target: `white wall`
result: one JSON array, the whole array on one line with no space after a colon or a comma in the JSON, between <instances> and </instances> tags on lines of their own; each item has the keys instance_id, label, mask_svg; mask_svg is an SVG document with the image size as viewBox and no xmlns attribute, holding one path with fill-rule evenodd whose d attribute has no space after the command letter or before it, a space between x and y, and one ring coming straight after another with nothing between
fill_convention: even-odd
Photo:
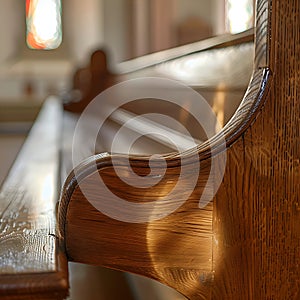
<instances>
[{"instance_id":1,"label":"white wall","mask_svg":"<svg viewBox=\"0 0 300 300\"><path fill-rule=\"evenodd\" d=\"M75 61L75 62L83 60L90 51L103 44L104 38L103 26L104 22L103 13L103 0L62 0L63 6L63 36L64 42L63 51L67 52L67 58ZM24 54L25 42L25 1L15 0L0 0L1 9L0 10L0 67L8 58L17 59L20 53ZM26 59L30 56L26 53ZM47 58L48 55L42 55Z\"/></svg>"},{"instance_id":2,"label":"white wall","mask_svg":"<svg viewBox=\"0 0 300 300\"><path fill-rule=\"evenodd\" d=\"M133 5L132 8L132 24L137 24L136 26L132 26L132 35L131 39L132 47L132 56L135 57L144 55L149 53L150 45L150 40L148 35L149 31L149 24L150 20L149 9L149 0L132 0Z\"/></svg>"},{"instance_id":3,"label":"white wall","mask_svg":"<svg viewBox=\"0 0 300 300\"><path fill-rule=\"evenodd\" d=\"M22 27L19 26L19 23L25 23L25 16L19 8L20 2L19 0L0 0L1 9L0 10L0 68L3 63L8 59L13 57L17 53L19 48L16 46L21 38L22 40ZM25 0L22 4L23 4L25 12Z\"/></svg>"},{"instance_id":4,"label":"white wall","mask_svg":"<svg viewBox=\"0 0 300 300\"><path fill-rule=\"evenodd\" d=\"M212 25L212 21L211 17L213 8L213 0L175 0L176 2L176 20L178 23L182 22L187 18L191 16L194 16L199 17L207 22L207 23ZM222 0L217 0L220 1Z\"/></svg>"},{"instance_id":5,"label":"white wall","mask_svg":"<svg viewBox=\"0 0 300 300\"><path fill-rule=\"evenodd\" d=\"M225 0L212 0L212 17L211 15L213 22L213 31L214 35L219 35L225 33Z\"/></svg>"},{"instance_id":6,"label":"white wall","mask_svg":"<svg viewBox=\"0 0 300 300\"><path fill-rule=\"evenodd\" d=\"M213 35L221 34L224 33L225 28L224 25L224 14L225 0L176 0L176 22L178 23L182 22L187 18L191 16L195 16L200 18L207 22L212 27Z\"/></svg>"},{"instance_id":7,"label":"white wall","mask_svg":"<svg viewBox=\"0 0 300 300\"><path fill-rule=\"evenodd\" d=\"M104 39L106 47L111 51L111 58L112 64L128 59L130 50L129 49L129 43L128 45L130 25L129 1L125 0L104 0Z\"/></svg>"},{"instance_id":8,"label":"white wall","mask_svg":"<svg viewBox=\"0 0 300 300\"><path fill-rule=\"evenodd\" d=\"M104 33L103 26L104 22L103 13L104 8L103 5L103 0L64 0L64 20L66 37L71 56L75 63L85 63L89 54L95 49L102 45L104 41Z\"/></svg>"}]
</instances>

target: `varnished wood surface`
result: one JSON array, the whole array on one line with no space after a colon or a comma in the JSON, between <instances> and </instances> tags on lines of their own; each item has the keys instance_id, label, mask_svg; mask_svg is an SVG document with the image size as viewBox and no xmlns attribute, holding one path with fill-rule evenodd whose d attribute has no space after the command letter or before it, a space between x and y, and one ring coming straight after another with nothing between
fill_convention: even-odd
<instances>
[{"instance_id":1,"label":"varnished wood surface","mask_svg":"<svg viewBox=\"0 0 300 300\"><path fill-rule=\"evenodd\" d=\"M257 0L256 3L256 27L257 29L255 35L255 69L266 67L270 65L270 56L269 39L273 37L270 32L270 21L272 5L272 2L264 0Z\"/></svg>"},{"instance_id":2,"label":"varnished wood surface","mask_svg":"<svg viewBox=\"0 0 300 300\"><path fill-rule=\"evenodd\" d=\"M82 160L94 154L107 151L116 153L127 153L129 147L131 154L145 154L166 153L185 150L199 144L207 138L200 123L189 113L182 108L187 107L189 111L201 113L198 103L186 97L186 89L178 87L167 94L171 99L182 95L182 106L176 106L169 102L156 99L143 99L134 101L117 110L104 124L100 131L96 146L96 152L93 146L94 139L90 137L91 128L98 126L99 121L106 113L107 109L114 105L118 106L111 97L107 97L97 106L82 130L81 156ZM193 87L212 108L220 125L224 126L232 116L241 102L251 76L251 65L253 65L253 44L248 42L244 44L219 48L190 55L132 73L123 74L123 79L134 79L147 76L148 77L158 76L178 80ZM183 132L181 127L173 127L169 122L161 124L164 120L160 117L147 121L148 116L144 118L146 122L143 126L134 125L124 133L118 141L118 147L112 151L112 143L117 132L129 119L128 115L133 117L150 113L167 116L179 122L195 141L190 147L182 140L175 145L170 144L164 137L170 134L162 134L161 137L148 135L141 138L131 148L128 144L137 137L142 135L143 128L153 121L159 126L168 130L175 130L181 137ZM75 114L65 113L64 136L63 140L65 157L62 161L64 166L62 180L66 178L67 173L72 170L71 151L73 134L78 118ZM193 71L189 78L194 78L194 84L183 76L180 76L181 72L190 72L185 66L195 62ZM162 87L161 93L165 95L166 91ZM206 116L202 115L201 118L204 123ZM236 67L239 60L243 61ZM218 77L214 75L217 69ZM172 69L174 66L176 72ZM127 116L124 121L124 115Z\"/></svg>"},{"instance_id":3,"label":"varnished wood surface","mask_svg":"<svg viewBox=\"0 0 300 300\"><path fill-rule=\"evenodd\" d=\"M242 90L241 99L245 91L245 87L248 86L253 68L254 50L253 42L249 42L221 48L218 47L214 49L202 51L166 61L148 68L144 68L132 73L123 74L123 79L132 79L140 77L153 77L153 76L173 79L183 83L199 91L212 90L225 91Z\"/></svg>"},{"instance_id":4,"label":"varnished wood surface","mask_svg":"<svg viewBox=\"0 0 300 300\"><path fill-rule=\"evenodd\" d=\"M296 0L287 1L262 1L258 7L269 7L269 27L262 28L262 32L270 30L265 49L269 49L268 55L262 62L268 62L273 78L265 105L255 122L228 152L228 163L223 183L217 195L214 208L215 246L214 244L215 268L216 287L213 294L216 299L225 294L230 299L243 294L243 299L300 299L300 230L299 199L300 191L299 187L300 175L299 170L300 146L300 107L299 103L300 91L300 62L299 58L300 44L300 3Z\"/></svg>"},{"instance_id":5,"label":"varnished wood surface","mask_svg":"<svg viewBox=\"0 0 300 300\"><path fill-rule=\"evenodd\" d=\"M125 156L112 156L105 154L89 158L76 170L77 178L72 173L66 182L59 212L60 236L69 259L137 273L156 279L178 290L190 299L300 299L300 272L299 187L300 127L299 86L300 65L299 52L300 4L298 0L277 1L258 0L257 7L256 52L253 77L240 107L223 129L227 146L227 159L225 175L214 201L200 210L198 204L205 184L212 188L218 175L217 168L212 179L208 177L212 158L219 158L220 134L213 137L209 143L216 152L212 157L208 141L180 155L174 154L165 157L168 165L167 170L161 181L152 188L140 190L129 186L121 181L132 176ZM112 207L109 194L99 183L99 174L111 191L126 200L135 203L159 202L177 182L180 169L185 164L190 172L186 172L177 195L165 198L165 205L172 205L183 198L188 197L187 201L177 210L163 219L136 224L118 221L104 215L91 204L99 202ZM143 176L149 172L148 157L129 156L130 164L136 173ZM196 152L201 164L197 185L190 197L185 194L188 183L195 171L193 156ZM88 190L90 203L77 184ZM160 169L161 163L158 159L155 163L155 168ZM159 213L160 205L152 213ZM112 157L116 163L113 170ZM116 173L116 167L119 172L119 179Z\"/></svg>"},{"instance_id":6,"label":"varnished wood surface","mask_svg":"<svg viewBox=\"0 0 300 300\"><path fill-rule=\"evenodd\" d=\"M213 37L205 40L174 48L158 52L140 57L118 64L115 71L118 74L127 74L131 72L135 72L140 70L146 68L157 65L161 63L196 53L198 53L202 51L236 45L253 41L254 37L254 29L249 30L235 35L226 34L219 36Z\"/></svg>"},{"instance_id":7,"label":"varnished wood surface","mask_svg":"<svg viewBox=\"0 0 300 300\"><path fill-rule=\"evenodd\" d=\"M1 189L0 198L0 227L0 299L51 299L55 298L62 299L66 296L68 291L67 274L67 264L64 254L59 250L56 232L56 212L55 207L58 195L59 149L61 107L58 101L54 99L49 99L33 128L28 138Z\"/></svg>"},{"instance_id":8,"label":"varnished wood surface","mask_svg":"<svg viewBox=\"0 0 300 300\"><path fill-rule=\"evenodd\" d=\"M161 181L152 188L140 189L131 187L120 180L132 177L126 156L114 156L120 179L116 175L109 153L89 158L77 170L77 180L72 173L66 182L59 213L60 237L69 259L133 272L154 278L176 289L191 299L299 299L299 252L300 248L299 215L299 121L299 42L299 3L295 0L288 0L283 3L262 0L258 2L258 17L257 39L256 62L253 77L243 101L236 113L223 129L227 145L227 160L225 176L215 199L204 208L199 209L198 203L206 185L213 189L217 169L212 179L208 177L211 165L211 154L208 141L180 155L176 154L165 155L169 167ZM150 213L157 214L164 205L173 205L185 198L189 198L180 208L163 219L137 224L114 220L99 212L83 195L78 182L89 191L94 203L101 201L111 207L109 192L99 185L99 174L111 191L132 203L144 203L157 202L157 207ZM137 174L144 176L149 172L148 157L130 156L130 164ZM176 185L181 166L187 166L187 172L180 183L178 193L165 198L165 203L158 202ZM192 194L187 196L186 188L194 175L199 176L197 185ZM2 280L7 294L13 286L14 276L4 275ZM37 297L47 296L48 290L40 289L33 284L31 288L26 287L25 300L27 291L35 291ZM216 135L210 142L212 147L217 150L220 145L220 136ZM201 164L200 174L195 174L195 153ZM161 167L161 160L156 160L153 166L159 171ZM38 275L40 287L44 281L44 277ZM63 292L57 291L52 296L61 296ZM58 271L49 272L57 278ZM23 292L22 286L19 282L19 293ZM56 281L48 276L56 288ZM48 285L49 290L56 291L53 287Z\"/></svg>"},{"instance_id":9,"label":"varnished wood surface","mask_svg":"<svg viewBox=\"0 0 300 300\"><path fill-rule=\"evenodd\" d=\"M252 68L253 44L253 30L249 30L235 35L227 34L211 38L206 40L144 56L128 61L120 63L116 66L113 74L107 67L107 55L105 51L101 49L95 51L91 56L90 64L86 67L77 69L73 77L73 89L61 96L63 100L65 109L74 113L81 113L95 97L106 89L117 83L122 81L144 77L162 77L180 81L192 87L201 93L204 92L240 92L239 100L240 100L250 79ZM236 107L231 111L235 111Z\"/></svg>"},{"instance_id":10,"label":"varnished wood surface","mask_svg":"<svg viewBox=\"0 0 300 300\"><path fill-rule=\"evenodd\" d=\"M212 227L213 214L211 204L204 209L200 210L197 205L206 183L212 188L214 181L207 183L210 166L210 161L206 159L201 165L201 170L197 187L184 205L173 214L164 219L146 224L133 224L120 222L106 217L94 208L85 198L74 180L73 173L67 180L60 210L60 223L67 237L64 241L70 260L102 265L145 275L158 280L175 288L179 291L193 299L206 299L211 292L209 287L213 278L212 255L213 232ZM177 182L178 174L178 167L182 162L177 155L166 157L169 165L167 173L155 188L155 194L152 188L140 190L128 186L118 179L113 169L111 158L107 155L92 158L81 166L81 170L77 171L77 178L83 186L91 192L90 196L95 202L100 201L108 204L109 194L103 190L99 193L98 172L92 173L94 162L98 166L99 172L106 184L113 192L134 202L144 202L155 201L166 195L174 186ZM264 86L264 72L258 72L254 78L255 87L249 91L248 96L244 102L242 111L247 109L251 112L252 107ZM188 170L187 175L182 180L178 198L167 198L165 204L173 205L187 196L185 191L194 168L193 160L188 158L186 163ZM130 163L140 175L147 174L149 168L143 157L131 157ZM130 175L126 158L118 157L117 161L119 175L123 173L124 178L128 179ZM228 137L238 129L242 129L243 119L237 119L236 127L229 123ZM98 252L88 256L83 253L94 247ZM204 143L203 160L207 156ZM122 244L118 236L118 232L122 232ZM97 238L92 237L97 231ZM187 245L183 245L185 241L189 241ZM160 163L156 162L159 169Z\"/></svg>"}]
</instances>

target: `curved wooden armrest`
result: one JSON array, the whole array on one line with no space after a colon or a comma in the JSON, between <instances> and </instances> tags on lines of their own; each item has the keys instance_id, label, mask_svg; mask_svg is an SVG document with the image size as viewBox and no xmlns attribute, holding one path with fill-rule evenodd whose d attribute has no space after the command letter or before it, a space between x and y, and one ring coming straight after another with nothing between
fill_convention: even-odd
<instances>
[{"instance_id":1,"label":"curved wooden armrest","mask_svg":"<svg viewBox=\"0 0 300 300\"><path fill-rule=\"evenodd\" d=\"M191 299L300 299L300 275L299 184L299 159L300 129L299 80L300 60L295 58L299 52L300 4L298 0L277 1L259 0L257 4L256 53L253 76L243 101L235 114L219 134L192 150L179 154L164 155L167 168L163 169L163 160L151 160L151 170L149 164L149 157L131 156L117 156L106 154L91 157L75 169L65 183L59 209L60 238L69 260L104 266L139 274L155 279L172 287ZM215 189L214 182L218 177L225 151L221 141L221 134L225 137L227 158L224 177L213 201L199 208L199 200L204 193L210 193ZM145 177L144 186L134 186L135 175ZM212 159L218 161L212 169Z\"/></svg>"},{"instance_id":2,"label":"curved wooden armrest","mask_svg":"<svg viewBox=\"0 0 300 300\"><path fill-rule=\"evenodd\" d=\"M211 145L216 150L220 145L220 135L210 141L187 153L166 155L165 159L167 166L165 176L162 162L158 160L150 163L156 175L148 178L144 184L152 186L148 188L133 187L123 181L134 183L135 175L144 176L149 173L149 157L131 156L114 156L103 154L89 158L76 168L66 181L63 191L59 211L60 232L69 260L77 261L132 272L153 278L174 288L194 300L209 294L214 275L213 260L213 204L209 203L203 209L199 209L199 200L204 192L214 189L215 176L209 177L211 170ZM269 76L269 71L265 69L256 71L251 84L243 102L233 118L223 130L228 148L240 136L254 119L261 107ZM123 200L132 205L132 211L121 203ZM197 182L191 191L189 188L195 177ZM135 210L135 205L140 205L142 210ZM155 184L157 176L161 176L161 180ZM200 162L200 171L194 166ZM220 153L220 164L224 157ZM176 187L176 193L170 192ZM112 197L116 195L119 199Z\"/></svg>"}]
</instances>

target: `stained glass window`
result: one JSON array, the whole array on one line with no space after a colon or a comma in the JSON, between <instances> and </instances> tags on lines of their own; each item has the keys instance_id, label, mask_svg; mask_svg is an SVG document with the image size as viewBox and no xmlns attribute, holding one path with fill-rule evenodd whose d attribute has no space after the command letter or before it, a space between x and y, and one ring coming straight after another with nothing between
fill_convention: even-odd
<instances>
[{"instance_id":1,"label":"stained glass window","mask_svg":"<svg viewBox=\"0 0 300 300\"><path fill-rule=\"evenodd\" d=\"M26 29L27 27L26 41L29 48L34 49L38 49L47 50L54 49L58 48L62 41L61 11L61 0L26 0Z\"/></svg>"},{"instance_id":2,"label":"stained glass window","mask_svg":"<svg viewBox=\"0 0 300 300\"><path fill-rule=\"evenodd\" d=\"M227 30L231 33L236 33L244 31L252 27L253 27L253 0L227 0L227 22L226 27L227 25Z\"/></svg>"}]
</instances>

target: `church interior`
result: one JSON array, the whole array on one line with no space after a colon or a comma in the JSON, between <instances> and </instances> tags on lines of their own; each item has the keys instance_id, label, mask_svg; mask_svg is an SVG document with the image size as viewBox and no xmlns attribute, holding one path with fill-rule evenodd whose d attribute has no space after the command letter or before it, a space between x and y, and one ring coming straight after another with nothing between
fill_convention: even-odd
<instances>
[{"instance_id":1,"label":"church interior","mask_svg":"<svg viewBox=\"0 0 300 300\"><path fill-rule=\"evenodd\" d=\"M1 299L136 300L226 299L240 299L244 292L245 299L270 299L300 299L299 272L299 189L295 185L299 176L299 106L295 100L299 95L299 61L293 65L289 62L278 68L276 64L287 58L273 45L287 36L278 34L280 11L288 14L283 28L289 28L291 37L287 43L291 59L297 61L299 46L299 0L287 0L292 9L288 10L273 0L16 0L0 0L0 255L0 295ZM143 204L148 198L158 202L177 179L178 154L185 153L188 167L193 159L200 161L198 170L188 168L183 179L185 183L173 200L186 196L187 201L165 217L158 215L159 205L151 209L153 220L130 222L116 211L109 221L110 211L104 213L92 202L85 201L84 187L91 191L96 181L92 162L96 164L96 172L117 196L123 195L129 202ZM279 99L278 86L270 78L286 66L289 79L286 100L290 106L283 113L287 122L289 117L295 125L295 129L280 127L281 121L263 121L275 115L280 106L268 105L268 99ZM186 86L207 101L212 117L187 96L183 104L172 105L155 101L147 82L153 78L157 93L172 98L180 97ZM137 82L144 78L140 85L145 100L119 105L114 103L114 94L104 94L124 82ZM22 256L30 248L27 244L39 244L41 226L42 222L52 239L33 260L41 261L37 272L35 263ZM139 191L128 189L115 178L115 174L131 180L137 174L151 182L156 178L164 178L150 187L142 186ZM75 126L101 92L106 97L91 114L81 133ZM90 123L102 114L108 117L92 145L88 135L96 130ZM46 212L33 202L38 195L56 202ZM224 173L222 178L206 169L206 163L214 164L214 155L223 162L214 169ZM95 148L78 151L80 162L77 175L74 160L77 144ZM156 174L161 167L155 156L164 155L167 168L164 175ZM51 172L57 175L51 184L58 190L43 194ZM27 180L35 190L26 209ZM213 196L203 207L194 205L206 193ZM287 287L280 289L276 284L283 275L289 278ZM198 176L192 192L188 195L191 173ZM160 90L160 84L170 84L165 80L172 80L173 91ZM211 122L208 129L197 120L197 113ZM110 172L110 163L115 153L118 171ZM126 154L134 167L133 176L127 169ZM40 217L48 214L50 210L54 221L40 221ZM286 260L281 257L286 244L291 253ZM207 155L207 142L217 152ZM183 231L192 230L185 245ZM19 204L20 214L8 211ZM12 283L20 275L20 287ZM43 150L48 161L44 171ZM281 277L278 273L280 263L284 264ZM129 85L120 94L126 98ZM27 275L37 278L27 284ZM38 170L42 169L31 178L30 170ZM227 276L239 282L235 287ZM25 263L23 270L18 264L18 259ZM160 116L147 116L148 110ZM105 191L95 201L106 197ZM270 255L263 261L270 245ZM117 141L113 136L124 133ZM143 130L150 131L142 139ZM191 256L199 247L199 255ZM265 132L267 137L260 137L260 132ZM168 118L175 117L174 125ZM215 182L206 189L211 179ZM276 236L281 231L282 241ZM222 158L223 149L228 157ZM49 161L55 156L55 164ZM268 227L273 237L268 236ZM113 105L119 109L110 110ZM15 242L14 231L18 234Z\"/></svg>"}]
</instances>

